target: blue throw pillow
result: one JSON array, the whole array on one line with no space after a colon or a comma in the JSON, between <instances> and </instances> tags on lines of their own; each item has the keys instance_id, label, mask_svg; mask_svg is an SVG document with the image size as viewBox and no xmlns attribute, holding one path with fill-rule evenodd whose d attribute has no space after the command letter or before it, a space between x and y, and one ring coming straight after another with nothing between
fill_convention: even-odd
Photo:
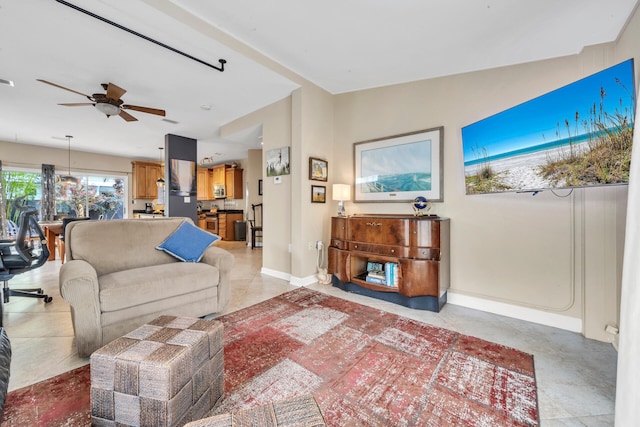
<instances>
[{"instance_id":1,"label":"blue throw pillow","mask_svg":"<svg viewBox=\"0 0 640 427\"><path fill-rule=\"evenodd\" d=\"M219 236L203 230L188 222L184 222L164 241L155 248L161 250L185 262L199 262L207 248L213 243L219 239Z\"/></svg>"}]
</instances>

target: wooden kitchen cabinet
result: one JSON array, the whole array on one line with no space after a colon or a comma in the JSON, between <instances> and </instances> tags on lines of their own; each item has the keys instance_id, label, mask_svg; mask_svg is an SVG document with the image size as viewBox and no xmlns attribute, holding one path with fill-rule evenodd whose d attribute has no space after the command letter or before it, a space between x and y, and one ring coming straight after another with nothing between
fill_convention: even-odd
<instances>
[{"instance_id":1,"label":"wooden kitchen cabinet","mask_svg":"<svg viewBox=\"0 0 640 427\"><path fill-rule=\"evenodd\" d=\"M435 216L418 217L406 215L368 215L364 214L347 217L333 217L331 223L331 244L328 250L328 272L332 274L332 285L344 290L386 300L412 308L429 310L438 312L446 302L450 279L449 219ZM388 268L392 267L394 281L381 283L370 280L368 272L372 269L380 270L373 265L384 266L384 278L388 279Z\"/></svg>"},{"instance_id":2,"label":"wooden kitchen cabinet","mask_svg":"<svg viewBox=\"0 0 640 427\"><path fill-rule=\"evenodd\" d=\"M234 225L235 221L241 221L245 218L242 212L235 213L230 213L222 212L218 211L218 235L224 240L228 240L230 241L235 240L235 227Z\"/></svg>"},{"instance_id":3,"label":"wooden kitchen cabinet","mask_svg":"<svg viewBox=\"0 0 640 427\"><path fill-rule=\"evenodd\" d=\"M213 170L206 168L197 168L197 200L214 200L215 198L213 192Z\"/></svg>"},{"instance_id":4,"label":"wooden kitchen cabinet","mask_svg":"<svg viewBox=\"0 0 640 427\"><path fill-rule=\"evenodd\" d=\"M226 196L227 199L243 199L243 170L238 168L227 168L225 172L225 176Z\"/></svg>"},{"instance_id":5,"label":"wooden kitchen cabinet","mask_svg":"<svg viewBox=\"0 0 640 427\"><path fill-rule=\"evenodd\" d=\"M220 164L222 165L217 165L213 167L211 171L212 175L211 179L213 185L225 185L225 178L226 165L224 164Z\"/></svg>"},{"instance_id":6,"label":"wooden kitchen cabinet","mask_svg":"<svg viewBox=\"0 0 640 427\"><path fill-rule=\"evenodd\" d=\"M148 162L132 162L132 188L133 199L158 199L158 189L156 182L158 178L164 178L164 165L160 163Z\"/></svg>"}]
</instances>

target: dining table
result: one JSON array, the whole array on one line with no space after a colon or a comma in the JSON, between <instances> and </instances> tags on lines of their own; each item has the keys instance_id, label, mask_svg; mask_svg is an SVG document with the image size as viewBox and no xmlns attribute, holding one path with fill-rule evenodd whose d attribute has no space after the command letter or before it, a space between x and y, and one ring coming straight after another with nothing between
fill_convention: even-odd
<instances>
[{"instance_id":1,"label":"dining table","mask_svg":"<svg viewBox=\"0 0 640 427\"><path fill-rule=\"evenodd\" d=\"M55 221L43 221L39 222L40 225L44 230L47 241L47 245L49 252L48 262L49 261L55 260L56 256L55 243L56 236L62 233L63 223L60 219Z\"/></svg>"}]
</instances>

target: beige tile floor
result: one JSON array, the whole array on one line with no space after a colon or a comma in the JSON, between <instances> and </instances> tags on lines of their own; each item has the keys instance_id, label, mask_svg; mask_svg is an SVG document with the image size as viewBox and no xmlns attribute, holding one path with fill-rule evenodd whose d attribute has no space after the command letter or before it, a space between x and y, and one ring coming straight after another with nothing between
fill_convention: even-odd
<instances>
[{"instance_id":1,"label":"beige tile floor","mask_svg":"<svg viewBox=\"0 0 640 427\"><path fill-rule=\"evenodd\" d=\"M611 345L587 339L578 334L448 304L438 313L410 309L374 299L344 292L329 285L313 284L310 288L421 321L516 348L533 354L538 385L540 416L542 426L613 426L613 420L617 354ZM89 363L89 358L79 358L76 353L68 304L59 295L57 280L60 262L52 261L39 269L16 277L10 282L14 288L37 286L43 287L53 298L53 302L45 306L41 300L14 297L5 305L4 324L11 341L13 352L9 390L16 389ZM225 313L248 306L295 288L286 281L260 274L262 249L251 250L241 242L220 242L235 255L235 266L232 278L231 302Z\"/></svg>"}]
</instances>

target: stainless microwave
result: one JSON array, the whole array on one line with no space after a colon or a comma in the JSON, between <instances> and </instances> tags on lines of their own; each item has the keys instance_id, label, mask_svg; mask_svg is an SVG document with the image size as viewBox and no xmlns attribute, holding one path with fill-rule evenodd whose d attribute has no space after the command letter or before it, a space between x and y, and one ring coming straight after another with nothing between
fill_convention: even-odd
<instances>
[{"instance_id":1,"label":"stainless microwave","mask_svg":"<svg viewBox=\"0 0 640 427\"><path fill-rule=\"evenodd\" d=\"M214 197L217 198L226 198L226 190L225 185L221 185L217 184L219 185L214 185Z\"/></svg>"}]
</instances>

